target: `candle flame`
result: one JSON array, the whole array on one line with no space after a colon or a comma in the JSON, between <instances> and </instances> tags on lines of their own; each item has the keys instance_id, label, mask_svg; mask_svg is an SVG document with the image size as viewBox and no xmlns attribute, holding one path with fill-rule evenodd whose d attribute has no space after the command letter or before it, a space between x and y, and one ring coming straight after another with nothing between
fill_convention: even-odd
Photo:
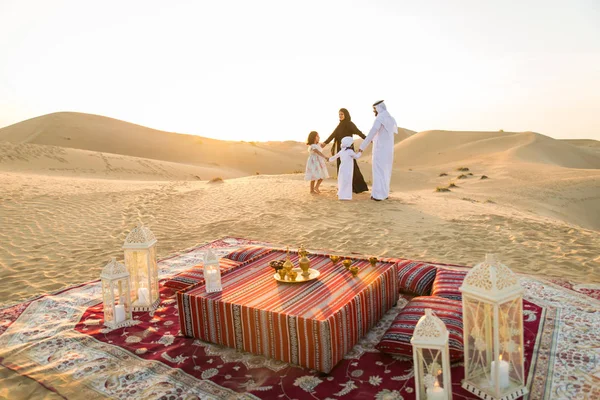
<instances>
[{"instance_id":1,"label":"candle flame","mask_svg":"<svg viewBox=\"0 0 600 400\"><path fill-rule=\"evenodd\" d=\"M502 353L499 357L499 360L502 361L502 356L503 358Z\"/></svg>"},{"instance_id":2,"label":"candle flame","mask_svg":"<svg viewBox=\"0 0 600 400\"><path fill-rule=\"evenodd\" d=\"M440 371L439 369L437 374L440 375L442 372L441 368Z\"/></svg>"},{"instance_id":3,"label":"candle flame","mask_svg":"<svg viewBox=\"0 0 600 400\"><path fill-rule=\"evenodd\" d=\"M434 387L440 387L438 380L436 378L434 385Z\"/></svg>"}]
</instances>

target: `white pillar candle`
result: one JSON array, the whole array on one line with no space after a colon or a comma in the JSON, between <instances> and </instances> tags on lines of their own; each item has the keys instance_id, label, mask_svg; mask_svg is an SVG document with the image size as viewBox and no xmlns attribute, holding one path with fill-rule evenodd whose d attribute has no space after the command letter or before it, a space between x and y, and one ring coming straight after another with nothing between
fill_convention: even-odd
<instances>
[{"instance_id":1,"label":"white pillar candle","mask_svg":"<svg viewBox=\"0 0 600 400\"><path fill-rule=\"evenodd\" d=\"M444 388L440 387L438 382L436 379L435 385L434 387L426 389L427 399L428 400L447 400L446 391Z\"/></svg>"},{"instance_id":2,"label":"white pillar candle","mask_svg":"<svg viewBox=\"0 0 600 400\"><path fill-rule=\"evenodd\" d=\"M124 305L120 304L115 306L115 321L117 324L121 322L125 321L125 310Z\"/></svg>"},{"instance_id":3,"label":"white pillar candle","mask_svg":"<svg viewBox=\"0 0 600 400\"><path fill-rule=\"evenodd\" d=\"M150 298L148 288L139 288L138 293L138 303L141 305L149 305L150 301Z\"/></svg>"},{"instance_id":4,"label":"white pillar candle","mask_svg":"<svg viewBox=\"0 0 600 400\"><path fill-rule=\"evenodd\" d=\"M501 355L499 361L492 361L491 370L491 381L493 386L495 387L496 365L498 365L499 387L503 389L509 386L510 382L509 381L509 363L503 360Z\"/></svg>"}]
</instances>

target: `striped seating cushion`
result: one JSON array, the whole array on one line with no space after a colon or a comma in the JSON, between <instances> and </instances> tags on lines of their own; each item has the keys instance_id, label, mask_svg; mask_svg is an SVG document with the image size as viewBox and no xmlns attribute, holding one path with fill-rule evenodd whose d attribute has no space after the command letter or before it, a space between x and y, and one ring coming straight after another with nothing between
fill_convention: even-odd
<instances>
[{"instance_id":1,"label":"striped seating cushion","mask_svg":"<svg viewBox=\"0 0 600 400\"><path fill-rule=\"evenodd\" d=\"M463 354L463 333L462 302L445 298L430 296L420 296L412 299L397 316L390 327L383 336L379 344L375 346L378 350L384 353L407 356L412 358L412 346L410 342L416 325L418 321L425 313L425 308L431 308L435 314L445 323L449 333L449 352L450 360L454 361L462 358Z\"/></svg>"},{"instance_id":2,"label":"striped seating cushion","mask_svg":"<svg viewBox=\"0 0 600 400\"><path fill-rule=\"evenodd\" d=\"M164 286L177 290L182 290L195 284L203 282L203 265L199 264L175 276L164 283ZM224 275L234 269L242 263L225 258L220 258L219 263L221 274Z\"/></svg>"},{"instance_id":3,"label":"striped seating cushion","mask_svg":"<svg viewBox=\"0 0 600 400\"><path fill-rule=\"evenodd\" d=\"M398 281L401 292L412 294L419 296L426 296L430 295L432 286L436 275L437 268L433 265L416 261L411 261L409 260L400 262L397 267L398 269Z\"/></svg>"},{"instance_id":4,"label":"striped seating cushion","mask_svg":"<svg viewBox=\"0 0 600 400\"><path fill-rule=\"evenodd\" d=\"M273 249L261 246L247 246L234 251L224 256L225 257L232 260L242 262L248 261L255 258L265 255L273 251Z\"/></svg>"},{"instance_id":5,"label":"striped seating cushion","mask_svg":"<svg viewBox=\"0 0 600 400\"><path fill-rule=\"evenodd\" d=\"M462 284L467 273L467 271L460 271L448 270L440 268L437 272L436 277L433 283L432 296L437 296L455 300L462 300L462 295L459 289Z\"/></svg>"}]
</instances>

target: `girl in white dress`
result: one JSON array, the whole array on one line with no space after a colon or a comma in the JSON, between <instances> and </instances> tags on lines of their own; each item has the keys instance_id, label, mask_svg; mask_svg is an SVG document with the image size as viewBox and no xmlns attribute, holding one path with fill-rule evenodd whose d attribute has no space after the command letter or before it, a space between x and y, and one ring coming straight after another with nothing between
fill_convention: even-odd
<instances>
[{"instance_id":1,"label":"girl in white dress","mask_svg":"<svg viewBox=\"0 0 600 400\"><path fill-rule=\"evenodd\" d=\"M328 160L332 162L339 157L341 162L340 164L338 174L338 200L352 200L352 188L354 165L354 159L358 159L360 157L360 153L356 153L352 148L353 143L353 139L350 135L341 139L341 150L335 155Z\"/></svg>"},{"instance_id":2,"label":"girl in white dress","mask_svg":"<svg viewBox=\"0 0 600 400\"><path fill-rule=\"evenodd\" d=\"M311 131L307 140L309 155L307 162L305 174L305 180L310 181L310 193L319 194L319 187L323 179L328 178L329 176L326 163L327 157L320 151L321 147L318 143L320 138L316 131Z\"/></svg>"}]
</instances>

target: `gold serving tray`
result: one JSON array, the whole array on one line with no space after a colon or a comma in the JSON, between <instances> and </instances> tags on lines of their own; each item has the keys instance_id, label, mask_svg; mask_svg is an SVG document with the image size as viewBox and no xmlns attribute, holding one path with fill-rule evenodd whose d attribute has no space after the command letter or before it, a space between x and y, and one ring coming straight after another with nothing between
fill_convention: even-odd
<instances>
[{"instance_id":1,"label":"gold serving tray","mask_svg":"<svg viewBox=\"0 0 600 400\"><path fill-rule=\"evenodd\" d=\"M289 276L286 275L284 280L280 278L279 273L275 273L273 277L279 282L292 283L301 283L311 281L318 278L320 275L320 271L311 268L310 267L308 271L310 276L306 277L302 276L302 270L298 267L291 270L297 272L297 276L295 280L290 280Z\"/></svg>"}]
</instances>

